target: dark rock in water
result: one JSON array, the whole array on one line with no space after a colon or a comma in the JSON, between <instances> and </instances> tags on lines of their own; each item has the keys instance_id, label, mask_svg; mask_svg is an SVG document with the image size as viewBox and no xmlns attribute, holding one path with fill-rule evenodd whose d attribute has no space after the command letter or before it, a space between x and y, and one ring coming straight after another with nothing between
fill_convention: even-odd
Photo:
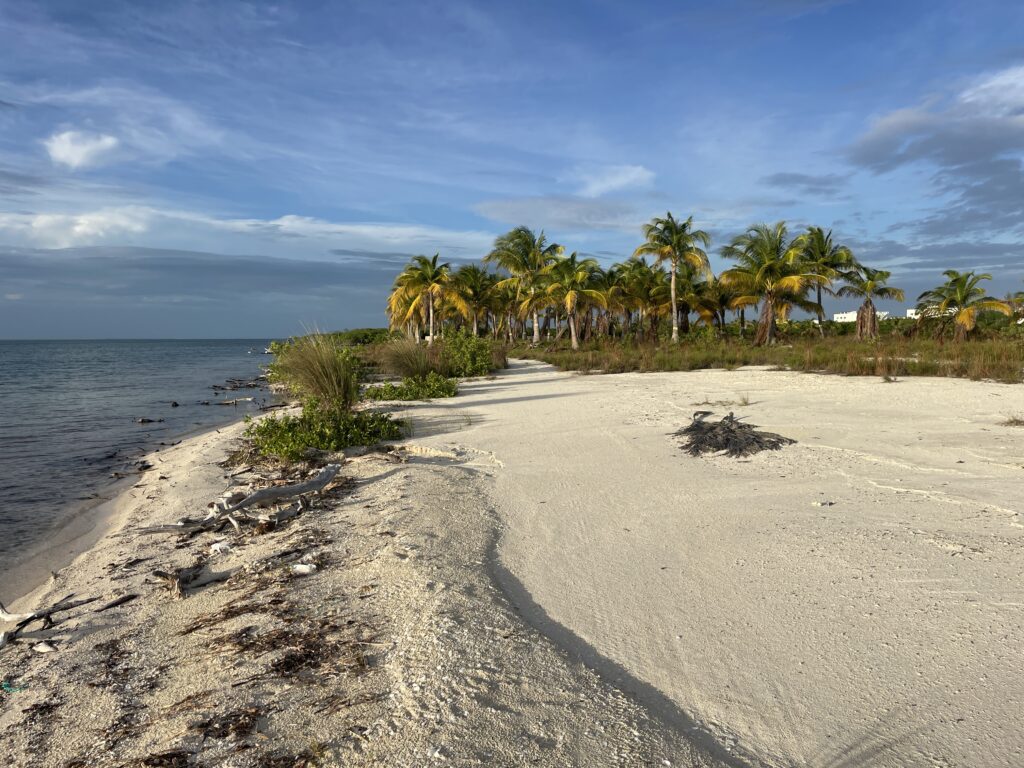
<instances>
[{"instance_id":1,"label":"dark rock in water","mask_svg":"<svg viewBox=\"0 0 1024 768\"><path fill-rule=\"evenodd\" d=\"M169 405L173 408L175 408L179 407L179 403L177 401L172 401Z\"/></svg>"},{"instance_id":2,"label":"dark rock in water","mask_svg":"<svg viewBox=\"0 0 1024 768\"><path fill-rule=\"evenodd\" d=\"M717 422L710 422L705 419L711 412L703 411L694 414L694 419L690 425L679 430L675 434L685 439L683 447L692 457L707 453L723 453L731 457L743 457L766 450L778 450L785 445L792 444L797 441L772 433L758 431L754 425L744 423L737 419L732 412Z\"/></svg>"},{"instance_id":3,"label":"dark rock in water","mask_svg":"<svg viewBox=\"0 0 1024 768\"><path fill-rule=\"evenodd\" d=\"M156 419L144 418L140 418L136 420L136 423L140 424L157 423L164 422L163 418Z\"/></svg>"}]
</instances>

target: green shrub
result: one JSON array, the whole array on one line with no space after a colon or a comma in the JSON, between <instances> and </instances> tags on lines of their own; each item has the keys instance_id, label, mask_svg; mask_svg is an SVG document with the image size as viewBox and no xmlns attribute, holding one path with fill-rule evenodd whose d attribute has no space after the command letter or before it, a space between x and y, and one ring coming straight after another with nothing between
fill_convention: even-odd
<instances>
[{"instance_id":1,"label":"green shrub","mask_svg":"<svg viewBox=\"0 0 1024 768\"><path fill-rule=\"evenodd\" d=\"M296 461L305 457L310 450L336 451L353 446L370 445L403 437L403 424L384 413L325 408L314 399L304 405L300 415L270 416L250 424L244 433L259 453L286 461Z\"/></svg>"},{"instance_id":2,"label":"green shrub","mask_svg":"<svg viewBox=\"0 0 1024 768\"><path fill-rule=\"evenodd\" d=\"M447 375L458 377L486 376L492 369L492 344L486 339L477 337L463 331L450 335L444 339L441 349L441 356Z\"/></svg>"},{"instance_id":3,"label":"green shrub","mask_svg":"<svg viewBox=\"0 0 1024 768\"><path fill-rule=\"evenodd\" d=\"M314 333L290 341L277 347L275 361L268 367L268 377L270 381L284 385L296 396L315 399L331 408L349 409L358 399L358 385L360 373L360 362L352 352L344 348L330 335Z\"/></svg>"},{"instance_id":4,"label":"green shrub","mask_svg":"<svg viewBox=\"0 0 1024 768\"><path fill-rule=\"evenodd\" d=\"M435 372L431 372L424 378L406 377L400 384L388 383L367 388L364 393L364 397L371 400L387 400L406 401L453 397L457 394L457 384L456 380L445 377Z\"/></svg>"}]
</instances>

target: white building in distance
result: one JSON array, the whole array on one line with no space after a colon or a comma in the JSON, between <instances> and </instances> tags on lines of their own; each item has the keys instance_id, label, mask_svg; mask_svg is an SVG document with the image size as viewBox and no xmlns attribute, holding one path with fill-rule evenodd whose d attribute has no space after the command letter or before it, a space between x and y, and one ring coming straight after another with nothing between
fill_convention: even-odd
<instances>
[{"instance_id":1,"label":"white building in distance","mask_svg":"<svg viewBox=\"0 0 1024 768\"><path fill-rule=\"evenodd\" d=\"M856 322L857 312L855 311L849 311L847 312L835 313L832 318L834 322L846 323L848 322ZM877 318L880 320L885 319L889 316L889 312L885 311L877 311Z\"/></svg>"}]
</instances>

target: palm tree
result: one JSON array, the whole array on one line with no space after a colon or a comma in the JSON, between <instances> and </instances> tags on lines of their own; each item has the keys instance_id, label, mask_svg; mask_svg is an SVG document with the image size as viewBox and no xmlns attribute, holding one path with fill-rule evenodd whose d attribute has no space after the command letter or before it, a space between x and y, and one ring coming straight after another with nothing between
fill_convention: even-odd
<instances>
[{"instance_id":1,"label":"palm tree","mask_svg":"<svg viewBox=\"0 0 1024 768\"><path fill-rule=\"evenodd\" d=\"M533 344L540 344L539 308L544 299L545 279L550 267L563 252L562 246L555 243L548 244L543 230L538 236L525 226L520 226L497 238L493 250L483 259L487 263L495 263L509 273L510 277L501 281L497 285L507 284L515 288L521 316L532 314L533 326Z\"/></svg>"},{"instance_id":2,"label":"palm tree","mask_svg":"<svg viewBox=\"0 0 1024 768\"><path fill-rule=\"evenodd\" d=\"M632 313L637 313L636 336L641 339L644 333L643 322L648 319L648 331L652 339L657 339L657 328L661 317L670 307L670 280L667 272L662 267L647 264L645 259L635 257L624 265L620 274L621 288L621 301L626 309L627 331L632 322Z\"/></svg>"},{"instance_id":3,"label":"palm tree","mask_svg":"<svg viewBox=\"0 0 1024 768\"><path fill-rule=\"evenodd\" d=\"M594 271L592 277L592 288L601 293L601 298L597 303L600 308L597 326L598 334L610 335L612 314L626 312L622 288L621 278L622 264L614 264L607 269L603 269L598 266Z\"/></svg>"},{"instance_id":4,"label":"palm tree","mask_svg":"<svg viewBox=\"0 0 1024 768\"><path fill-rule=\"evenodd\" d=\"M574 251L570 256L554 264L550 273L550 281L546 290L547 295L565 310L570 331L572 350L579 350L577 326L577 309L581 299L588 300L598 304L604 304L604 294L594 283L595 273L599 268L595 259L587 258L579 261L577 255Z\"/></svg>"},{"instance_id":5,"label":"palm tree","mask_svg":"<svg viewBox=\"0 0 1024 768\"><path fill-rule=\"evenodd\" d=\"M833 242L831 229L826 233L821 227L810 226L801 237L803 247L801 255L805 271L816 274L825 280L815 283L819 334L824 337L824 310L822 304L822 292L834 293L830 290L831 283L839 274L841 270L853 268L856 263L852 251L844 245L838 245Z\"/></svg>"},{"instance_id":6,"label":"palm tree","mask_svg":"<svg viewBox=\"0 0 1024 768\"><path fill-rule=\"evenodd\" d=\"M773 225L759 224L750 227L721 250L723 257L737 261L737 265L722 273L719 279L728 288L736 290L738 295L733 301L733 307L752 306L762 302L761 315L753 342L755 346L774 345L777 335L777 315L790 304L809 310L813 309L814 303L804 300L804 294L813 284L826 280L819 275L807 271L800 258L804 245L800 237L790 241L785 222L780 221Z\"/></svg>"},{"instance_id":7,"label":"palm tree","mask_svg":"<svg viewBox=\"0 0 1024 768\"><path fill-rule=\"evenodd\" d=\"M465 264L458 269L452 277L452 292L459 297L464 318L471 322L473 335L478 336L480 314L487 308L492 288L496 281L495 276L483 268L475 264Z\"/></svg>"},{"instance_id":8,"label":"palm tree","mask_svg":"<svg viewBox=\"0 0 1024 768\"><path fill-rule=\"evenodd\" d=\"M886 285L891 275L890 271L878 270L857 264L853 270L842 272L841 277L846 284L834 294L841 297L849 296L864 299L857 312L856 327L856 339L875 339L878 335L878 323L877 312L873 302L875 298L902 302L905 298L904 290Z\"/></svg>"},{"instance_id":9,"label":"palm tree","mask_svg":"<svg viewBox=\"0 0 1024 768\"><path fill-rule=\"evenodd\" d=\"M436 253L431 259L421 255L414 256L412 260L396 278L389 307L393 304L395 307L406 306L403 322L408 322L426 306L428 329L428 346L433 343L435 328L435 305L439 302L450 279L450 263L438 263L440 253Z\"/></svg>"},{"instance_id":10,"label":"palm tree","mask_svg":"<svg viewBox=\"0 0 1024 768\"><path fill-rule=\"evenodd\" d=\"M986 295L984 289L979 286L980 282L991 279L991 274L976 274L972 271L962 273L955 270L947 270L942 273L947 279L943 285L924 292L918 298L918 313L922 319L938 318L944 326L952 322L954 329L954 338L958 341L963 341L976 326L978 315L988 311L998 312L1012 317L1013 311L1009 303Z\"/></svg>"},{"instance_id":11,"label":"palm tree","mask_svg":"<svg viewBox=\"0 0 1024 768\"><path fill-rule=\"evenodd\" d=\"M725 284L719 279L713 277L696 285L693 301L693 307L701 321L708 326L716 326L721 330L726 324L726 312L735 308L734 303L738 295L735 289Z\"/></svg>"},{"instance_id":12,"label":"palm tree","mask_svg":"<svg viewBox=\"0 0 1024 768\"><path fill-rule=\"evenodd\" d=\"M672 321L672 342L678 342L679 336L676 274L681 264L688 264L695 270L710 272L710 267L707 255L699 246L707 247L711 240L710 235L704 230L692 230L693 216L688 217L685 221L677 221L668 211L664 218L655 217L642 229L646 241L635 249L633 256L650 255L656 257L656 264L666 260L670 262L670 286Z\"/></svg>"}]
</instances>

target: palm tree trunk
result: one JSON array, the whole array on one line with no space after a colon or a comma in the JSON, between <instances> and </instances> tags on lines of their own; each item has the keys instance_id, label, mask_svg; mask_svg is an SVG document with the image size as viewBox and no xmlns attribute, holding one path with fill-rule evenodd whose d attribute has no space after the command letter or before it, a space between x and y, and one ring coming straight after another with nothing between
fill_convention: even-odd
<instances>
[{"instance_id":1,"label":"palm tree trunk","mask_svg":"<svg viewBox=\"0 0 1024 768\"><path fill-rule=\"evenodd\" d=\"M871 299L867 298L858 310L856 320L856 337L858 340L869 339L875 339L878 335L878 328L877 313Z\"/></svg>"},{"instance_id":2,"label":"palm tree trunk","mask_svg":"<svg viewBox=\"0 0 1024 768\"><path fill-rule=\"evenodd\" d=\"M533 344L540 344L540 334L539 313L535 308L532 313L533 321Z\"/></svg>"},{"instance_id":3,"label":"palm tree trunk","mask_svg":"<svg viewBox=\"0 0 1024 768\"><path fill-rule=\"evenodd\" d=\"M672 342L676 344L679 340L679 329L677 301L677 274L677 259L671 259L672 270L670 280L671 305L672 315Z\"/></svg>"},{"instance_id":4,"label":"palm tree trunk","mask_svg":"<svg viewBox=\"0 0 1024 768\"><path fill-rule=\"evenodd\" d=\"M434 325L434 313L433 294L428 292L428 318L429 329L428 346L432 345L434 340L434 334L435 330Z\"/></svg>"},{"instance_id":5,"label":"palm tree trunk","mask_svg":"<svg viewBox=\"0 0 1024 768\"><path fill-rule=\"evenodd\" d=\"M579 344L575 319L574 314L568 314L568 321L571 338L571 345L573 350L579 350Z\"/></svg>"},{"instance_id":6,"label":"palm tree trunk","mask_svg":"<svg viewBox=\"0 0 1024 768\"><path fill-rule=\"evenodd\" d=\"M774 345L776 339L776 332L777 330L775 309L773 299L769 297L765 297L759 321L753 342L754 346Z\"/></svg>"},{"instance_id":7,"label":"palm tree trunk","mask_svg":"<svg viewBox=\"0 0 1024 768\"><path fill-rule=\"evenodd\" d=\"M817 302L817 311L819 333L822 339L825 335L824 328L824 311L822 305L822 287L820 284L816 286Z\"/></svg>"},{"instance_id":8,"label":"palm tree trunk","mask_svg":"<svg viewBox=\"0 0 1024 768\"><path fill-rule=\"evenodd\" d=\"M472 333L474 337L478 337L478 314L474 309L472 320Z\"/></svg>"}]
</instances>

